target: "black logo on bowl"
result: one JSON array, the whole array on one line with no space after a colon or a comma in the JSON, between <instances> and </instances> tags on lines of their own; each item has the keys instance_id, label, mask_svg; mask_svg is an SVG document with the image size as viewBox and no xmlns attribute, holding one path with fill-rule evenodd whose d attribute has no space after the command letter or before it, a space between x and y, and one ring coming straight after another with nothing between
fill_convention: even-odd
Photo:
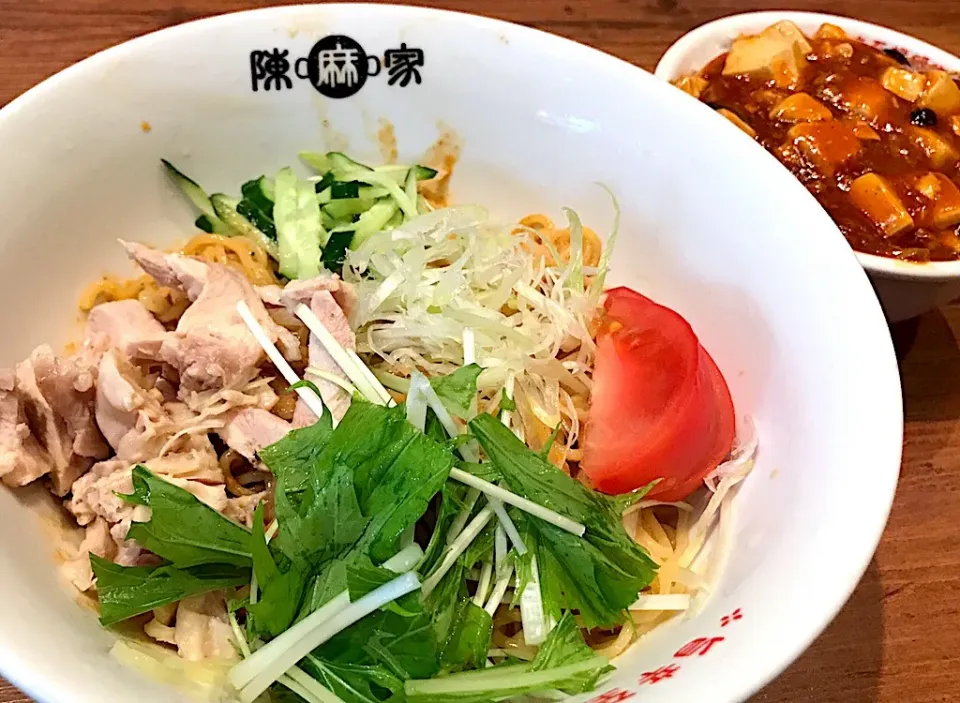
<instances>
[{"instance_id":1,"label":"black logo on bowl","mask_svg":"<svg viewBox=\"0 0 960 703\"><path fill-rule=\"evenodd\" d=\"M344 35L329 35L318 41L307 56L291 60L288 49L274 48L267 50L255 50L250 53L250 66L251 84L253 92L293 89L292 75L306 80L319 92L328 98L341 99L355 95L370 78L376 77L386 68L388 86L405 87L422 82L421 68L425 65L423 49L409 47L403 42L399 48L386 49L382 62L379 56L368 55L358 42Z\"/></svg>"}]
</instances>

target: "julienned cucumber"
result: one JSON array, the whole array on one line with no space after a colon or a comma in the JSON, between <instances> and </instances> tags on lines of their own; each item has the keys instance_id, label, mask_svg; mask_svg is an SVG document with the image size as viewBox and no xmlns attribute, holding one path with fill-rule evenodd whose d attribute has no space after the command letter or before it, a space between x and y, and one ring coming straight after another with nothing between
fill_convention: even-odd
<instances>
[{"instance_id":1,"label":"julienned cucumber","mask_svg":"<svg viewBox=\"0 0 960 703\"><path fill-rule=\"evenodd\" d=\"M322 263L327 270L337 273L340 273L346 256L346 252L352 242L354 235L353 231L340 231L330 233L328 240L322 251Z\"/></svg>"},{"instance_id":2,"label":"julienned cucumber","mask_svg":"<svg viewBox=\"0 0 960 703\"><path fill-rule=\"evenodd\" d=\"M278 261L280 273L290 279L303 279L318 275L321 264L321 242L326 241L326 234L323 229L320 209L312 183L298 178L290 168L284 168L278 174L276 180L276 200L273 213L278 237Z\"/></svg>"},{"instance_id":3,"label":"julienned cucumber","mask_svg":"<svg viewBox=\"0 0 960 703\"><path fill-rule=\"evenodd\" d=\"M241 189L243 197L237 205L237 212L243 216L266 235L270 240L276 240L277 236L273 214L275 194L275 187L273 181L265 176L244 183Z\"/></svg>"},{"instance_id":4,"label":"julienned cucumber","mask_svg":"<svg viewBox=\"0 0 960 703\"><path fill-rule=\"evenodd\" d=\"M350 245L354 250L364 243L369 237L383 229L386 225L399 211L399 207L393 199L384 199L377 202L361 215L355 225L353 241Z\"/></svg>"},{"instance_id":5,"label":"julienned cucumber","mask_svg":"<svg viewBox=\"0 0 960 703\"><path fill-rule=\"evenodd\" d=\"M277 181L264 175L242 184L240 200L221 193L210 196L195 182L166 160L161 160L169 176L201 213L194 224L203 231L228 236L245 236L258 243L279 263L281 274L295 278L314 275L320 263L334 270L340 270L347 247L357 248L376 232L401 226L406 219L431 210L417 190L417 182L436 178L437 170L424 166L385 165L372 168L340 152L300 152L300 158L320 175L309 181L300 181L289 168L282 171L284 184L283 204L277 208Z\"/></svg>"},{"instance_id":6,"label":"julienned cucumber","mask_svg":"<svg viewBox=\"0 0 960 703\"><path fill-rule=\"evenodd\" d=\"M373 171L370 167L355 161L341 152L329 152L325 155L329 165L329 169L340 179L348 173L355 171Z\"/></svg>"},{"instance_id":7,"label":"julienned cucumber","mask_svg":"<svg viewBox=\"0 0 960 703\"><path fill-rule=\"evenodd\" d=\"M223 222L217 216L210 198L202 188L194 181L184 174L171 163L165 159L161 159L168 175L179 188L202 214L196 221L196 226L209 233L216 233L231 236L236 234Z\"/></svg>"},{"instance_id":8,"label":"julienned cucumber","mask_svg":"<svg viewBox=\"0 0 960 703\"><path fill-rule=\"evenodd\" d=\"M239 234L247 237L259 244L273 257L277 257L277 245L247 219L236 210L239 200L219 193L210 196L210 201L217 217L228 225L234 235Z\"/></svg>"},{"instance_id":9,"label":"julienned cucumber","mask_svg":"<svg viewBox=\"0 0 960 703\"><path fill-rule=\"evenodd\" d=\"M272 210L275 199L275 185L273 180L265 176L262 176L258 178L244 183L241 187L241 191L243 198L249 200L259 209L272 215Z\"/></svg>"}]
</instances>

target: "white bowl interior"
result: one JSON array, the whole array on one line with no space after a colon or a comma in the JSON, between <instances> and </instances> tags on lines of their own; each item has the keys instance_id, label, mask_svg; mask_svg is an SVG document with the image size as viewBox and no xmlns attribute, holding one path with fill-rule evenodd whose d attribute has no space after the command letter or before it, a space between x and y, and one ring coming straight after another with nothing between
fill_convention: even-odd
<instances>
[{"instance_id":1,"label":"white bowl interior","mask_svg":"<svg viewBox=\"0 0 960 703\"><path fill-rule=\"evenodd\" d=\"M832 618L863 573L885 523L899 468L902 417L898 374L886 326L863 272L828 218L792 177L704 107L652 76L598 52L535 31L478 18L409 8L332 5L257 11L178 27L107 52L52 79L0 112L0 204L6 219L0 238L0 290L8 301L0 357L12 364L41 341L64 342L77 334L75 301L83 285L102 272L131 270L114 240L118 236L162 244L189 234L193 215L165 179L158 159L169 158L211 190L236 191L244 179L292 163L298 150L347 146L356 157L375 161L379 117L395 124L402 159L414 159L436 138L438 121L453 127L465 146L453 185L457 200L482 202L504 217L570 206L600 232L612 221L609 199L593 182L602 181L617 194L623 214L612 282L630 284L687 316L731 383L738 411L754 416L762 440L759 464L743 491L735 523L735 546L718 588L701 613L655 633L622 658L610 687L641 692L646 701L742 700L786 666ZM107 700L170 701L171 693L112 662L107 653L110 639L63 589L51 566L50 544L9 491L0 493L0 572L5 575L0 611L0 668L42 701L80 703ZM296 80L292 90L251 92L248 68L252 49L289 48L291 58L306 55L318 37L346 33L374 54L404 43L424 50L423 84L402 88L373 77L355 97L339 101L324 100L307 82ZM674 657L682 645L700 637L719 637L705 656ZM722 627L721 619L738 608L743 616Z\"/></svg>"}]
</instances>

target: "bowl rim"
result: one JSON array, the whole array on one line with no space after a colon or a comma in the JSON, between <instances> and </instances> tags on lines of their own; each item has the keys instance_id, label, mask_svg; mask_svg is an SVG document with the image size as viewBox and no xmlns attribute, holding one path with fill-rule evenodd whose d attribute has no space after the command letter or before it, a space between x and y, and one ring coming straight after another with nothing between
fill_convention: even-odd
<instances>
[{"instance_id":1,"label":"bowl rim","mask_svg":"<svg viewBox=\"0 0 960 703\"><path fill-rule=\"evenodd\" d=\"M475 14L427 7L392 4L336 2L322 5L283 5L224 13L196 19L137 36L102 50L59 71L28 90L0 109L0 132L5 119L17 111L31 107L75 75L106 65L134 51L149 49L152 44L179 35L229 29L233 23L246 21L251 17L279 17L314 12L357 14L371 12L410 18L444 18L458 24L460 28L489 29L539 43L541 47L576 53L585 59L598 62L598 66L638 76L647 72L639 67L593 47L528 26ZM903 409L901 400L891 410L889 421L898 429L895 437L889 432L885 439L892 448L897 447L895 469L886 473L883 477L867 518L872 526L857 546L861 549L856 558L850 558L842 583L846 585L825 594L815 616L807 618L794 637L775 648L762 670L750 676L735 676L733 683L724 686L725 692L735 695L729 700L745 700L777 677L798 658L827 627L847 601L860 581L875 553L889 516L899 476L902 455ZM70 682L39 679L30 672L29 659L24 653L5 649L0 637L0 653L8 654L13 666L4 665L5 673L12 682L41 699L70 700ZM882 381L888 392L900 395L900 380L890 335L884 335L884 345L873 350L889 368ZM880 307L874 298L875 309L865 312L874 316L877 324L885 324Z\"/></svg>"},{"instance_id":2,"label":"bowl rim","mask_svg":"<svg viewBox=\"0 0 960 703\"><path fill-rule=\"evenodd\" d=\"M960 73L960 57L913 36L885 26L846 16L815 12L785 11L748 12L733 14L703 24L683 35L663 53L653 74L668 82L680 77L679 67L687 55L702 43L715 42L720 37L732 39L747 31L755 31L781 20L789 20L801 25L831 23L860 38L886 46L903 50L908 54L923 57L952 73ZM960 278L960 260L939 262L912 262L854 251L862 266L869 272L886 278L922 282L943 282Z\"/></svg>"}]
</instances>

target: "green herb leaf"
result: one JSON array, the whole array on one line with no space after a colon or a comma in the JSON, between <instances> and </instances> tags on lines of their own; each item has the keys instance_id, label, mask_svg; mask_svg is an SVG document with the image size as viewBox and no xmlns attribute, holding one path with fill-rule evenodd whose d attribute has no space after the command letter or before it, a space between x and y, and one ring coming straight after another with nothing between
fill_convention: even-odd
<instances>
[{"instance_id":1,"label":"green herb leaf","mask_svg":"<svg viewBox=\"0 0 960 703\"><path fill-rule=\"evenodd\" d=\"M158 477L141 464L132 470L134 494L122 497L129 502L150 507L152 516L148 522L132 524L127 538L138 541L143 547L167 560L179 569L204 564L232 564L238 566L250 566L250 534L246 529L231 521L200 501L189 492Z\"/></svg>"},{"instance_id":2,"label":"green herb leaf","mask_svg":"<svg viewBox=\"0 0 960 703\"><path fill-rule=\"evenodd\" d=\"M443 645L440 658L441 671L454 672L484 667L493 629L492 617L482 608L476 605L468 597L460 602L454 622L454 626Z\"/></svg>"},{"instance_id":3,"label":"green herb leaf","mask_svg":"<svg viewBox=\"0 0 960 703\"><path fill-rule=\"evenodd\" d=\"M471 415L471 407L477 395L477 379L484 369L476 364L469 364L458 369L452 373L445 376L430 379L430 384L448 411L453 415L462 419L469 419Z\"/></svg>"},{"instance_id":4,"label":"green herb leaf","mask_svg":"<svg viewBox=\"0 0 960 703\"><path fill-rule=\"evenodd\" d=\"M337 556L354 546L367 527L368 519L364 517L357 502L352 472L343 464L336 467L333 473L323 486L312 484L307 491L314 494L309 499L305 499L299 513L287 498L283 480L278 478L275 502L279 528L275 543L282 553L294 562L316 566Z\"/></svg>"},{"instance_id":5,"label":"green herb leaf","mask_svg":"<svg viewBox=\"0 0 960 703\"><path fill-rule=\"evenodd\" d=\"M229 565L204 565L178 569L168 564L159 566L124 567L90 554L91 565L97 580L97 591L100 604L100 621L103 626L108 626L167 604L173 603L190 596L245 584L250 581L250 569Z\"/></svg>"},{"instance_id":6,"label":"green herb leaf","mask_svg":"<svg viewBox=\"0 0 960 703\"><path fill-rule=\"evenodd\" d=\"M496 483L500 481L502 477L494 464L487 462L476 463L459 460L456 463L459 468L479 478L492 483ZM472 440L475 439L470 435L460 435L460 437L467 437Z\"/></svg>"},{"instance_id":7,"label":"green herb leaf","mask_svg":"<svg viewBox=\"0 0 960 703\"><path fill-rule=\"evenodd\" d=\"M591 491L527 448L511 431L490 415L482 414L471 422L471 428L490 460L497 466L510 490L550 509L580 522L586 526L586 532L582 538L526 514L521 521L529 525L537 535L537 555L545 610L558 620L564 610L578 610L585 627L613 626L622 622L624 612L655 576L656 564L623 530L621 514L613 502Z\"/></svg>"},{"instance_id":8,"label":"green herb leaf","mask_svg":"<svg viewBox=\"0 0 960 703\"><path fill-rule=\"evenodd\" d=\"M540 671L553 669L595 658L596 654L584 641L581 631L572 614L568 610L551 631L539 650L531 665L531 671ZM605 673L615 669L611 666L597 668L556 687L571 695L574 695L593 690L596 686L598 679Z\"/></svg>"},{"instance_id":9,"label":"green herb leaf","mask_svg":"<svg viewBox=\"0 0 960 703\"><path fill-rule=\"evenodd\" d=\"M404 407L386 408L368 403L355 401L329 439L316 464L318 486L328 484L337 465L346 466L352 469L357 499L362 514L371 518L362 541L373 562L382 562L397 552L397 542L402 533L422 516L433 496L441 490L452 466L452 454L407 423Z\"/></svg>"},{"instance_id":10,"label":"green herb leaf","mask_svg":"<svg viewBox=\"0 0 960 703\"><path fill-rule=\"evenodd\" d=\"M251 541L251 548L254 569L261 593L258 602L249 606L248 611L253 620L253 631L271 636L277 636L291 625L299 609L306 585L307 575L302 565L295 563L288 559L282 559L283 569L277 564L265 540L263 517L263 509L261 504L255 511Z\"/></svg>"},{"instance_id":11,"label":"green herb leaf","mask_svg":"<svg viewBox=\"0 0 960 703\"><path fill-rule=\"evenodd\" d=\"M394 611L382 609L368 616L335 636L314 652L318 658L333 662L365 665L380 664L400 679L431 677L439 670L437 641L429 614L424 611L419 592L413 592L395 602L402 612L414 615L401 615Z\"/></svg>"},{"instance_id":12,"label":"green herb leaf","mask_svg":"<svg viewBox=\"0 0 960 703\"><path fill-rule=\"evenodd\" d=\"M517 407L514 399L509 396L505 391L501 397L499 407L500 411L516 411Z\"/></svg>"},{"instance_id":13,"label":"green herb leaf","mask_svg":"<svg viewBox=\"0 0 960 703\"><path fill-rule=\"evenodd\" d=\"M289 432L283 439L261 450L258 454L264 463L278 479L282 479L288 496L300 493L305 490L310 479L310 474L333 431L332 418L329 412L325 410L322 417L312 425Z\"/></svg>"},{"instance_id":14,"label":"green herb leaf","mask_svg":"<svg viewBox=\"0 0 960 703\"><path fill-rule=\"evenodd\" d=\"M360 665L322 660L309 655L301 663L301 667L345 703L380 703L392 694L402 692L403 682L384 667L380 665Z\"/></svg>"}]
</instances>

